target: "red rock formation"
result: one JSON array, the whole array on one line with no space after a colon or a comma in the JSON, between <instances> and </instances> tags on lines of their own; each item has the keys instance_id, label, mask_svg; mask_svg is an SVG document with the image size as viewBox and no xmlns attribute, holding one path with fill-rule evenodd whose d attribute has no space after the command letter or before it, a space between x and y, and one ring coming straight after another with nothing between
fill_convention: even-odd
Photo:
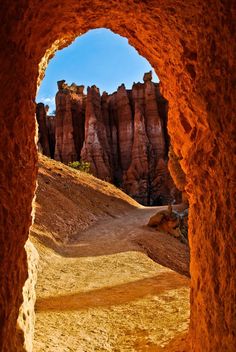
<instances>
[{"instance_id":1,"label":"red rock formation","mask_svg":"<svg viewBox=\"0 0 236 352\"><path fill-rule=\"evenodd\" d=\"M119 155L118 142L118 138L117 119L116 98L116 93L114 93L108 97L109 120L110 129L111 141L111 155L113 171L113 181L117 186L121 186L122 172L120 165Z\"/></svg>"},{"instance_id":2,"label":"red rock formation","mask_svg":"<svg viewBox=\"0 0 236 352\"><path fill-rule=\"evenodd\" d=\"M118 89L115 95L116 107L117 130L118 134L118 145L120 161L120 164L122 171L128 170L130 164L132 159L131 150L132 152L133 136L133 118L129 99L127 89L126 91L125 87L123 83Z\"/></svg>"},{"instance_id":3,"label":"red rock formation","mask_svg":"<svg viewBox=\"0 0 236 352\"><path fill-rule=\"evenodd\" d=\"M149 140L150 146L150 153L153 164L155 165L157 159L161 159L165 157L166 152L162 122L160 118L158 107L157 96L157 92L156 85L150 80L146 80L144 86L145 108L146 123L147 135Z\"/></svg>"},{"instance_id":4,"label":"red rock formation","mask_svg":"<svg viewBox=\"0 0 236 352\"><path fill-rule=\"evenodd\" d=\"M131 152L131 159L127 173L124 169L124 174L123 187L126 192L134 198L141 203L146 204L150 204L150 193L152 193L150 181L149 166L149 159L148 140L146 132L145 121L144 116L137 102L135 104L134 127L132 126L133 133L134 137Z\"/></svg>"},{"instance_id":5,"label":"red rock formation","mask_svg":"<svg viewBox=\"0 0 236 352\"><path fill-rule=\"evenodd\" d=\"M77 98L76 91L74 91L73 87L69 88L65 83L65 81L58 81L58 91L56 95L56 126L55 130L56 134L55 159L67 163L77 159L76 149L74 141L73 122L72 111L71 107L72 105L72 101Z\"/></svg>"},{"instance_id":6,"label":"red rock formation","mask_svg":"<svg viewBox=\"0 0 236 352\"><path fill-rule=\"evenodd\" d=\"M47 105L46 108L43 103L38 103L36 106L36 117L38 124L38 150L43 154L52 158L54 158L55 146L55 116L49 115L47 115L48 109Z\"/></svg>"},{"instance_id":7,"label":"red rock formation","mask_svg":"<svg viewBox=\"0 0 236 352\"><path fill-rule=\"evenodd\" d=\"M183 170L182 169L180 162L180 158L177 157L173 150L172 146L170 146L168 156L169 154L168 166L170 173L171 176L178 190L180 190L182 193L182 198L183 202L188 203L187 195L185 191L186 183L187 185L186 176Z\"/></svg>"},{"instance_id":8,"label":"red rock formation","mask_svg":"<svg viewBox=\"0 0 236 352\"><path fill-rule=\"evenodd\" d=\"M99 90L95 85L90 88L88 88L88 92L86 104L85 131L85 137L83 147L81 153L81 159L90 163L91 165L91 170L94 175L105 180L111 181L112 177L111 175L110 160L110 148L108 143L107 132L107 128L104 122L101 109L101 98Z\"/></svg>"},{"instance_id":9,"label":"red rock formation","mask_svg":"<svg viewBox=\"0 0 236 352\"><path fill-rule=\"evenodd\" d=\"M48 134L49 145L50 153L51 158L54 158L55 148L55 116L51 115L50 115L46 117L46 123Z\"/></svg>"},{"instance_id":10,"label":"red rock formation","mask_svg":"<svg viewBox=\"0 0 236 352\"><path fill-rule=\"evenodd\" d=\"M124 190L142 203L150 205L157 205L166 204L174 200L180 202L180 195L175 186L169 174L167 163L167 156L169 144L166 127L167 123L167 117L168 103L161 95L159 89L159 85L151 82L152 76L150 72L144 74L144 84L139 83L133 85L131 99L136 112L137 108L144 117L144 128L146 136L146 152L148 160L147 167L144 168L145 162L139 174L133 163L130 164L128 172L125 178L125 182L123 186ZM139 158L142 160L144 156L136 155L138 148L133 148L132 155L132 160ZM136 175L135 180L131 175ZM132 187L132 192L130 191Z\"/></svg>"},{"instance_id":11,"label":"red rock formation","mask_svg":"<svg viewBox=\"0 0 236 352\"><path fill-rule=\"evenodd\" d=\"M32 201L35 192L37 172L37 151L35 145L35 100L37 83L42 80L47 63L57 50L69 45L76 37L92 29L105 27L125 37L154 67L162 83L162 92L169 101L168 128L174 150L186 175L186 188L190 202L189 227L189 241L191 249L191 299L190 338L191 350L195 352L235 351L235 294L236 290L235 271L235 167L235 94L235 2L219 0L160 1L122 0L118 1L88 0L15 1L1 0L0 23L0 74L2 87L1 92L0 127L0 282L0 351L22 351L23 342L16 333L16 322L22 299L22 288L27 277L27 260L24 247L32 220Z\"/></svg>"},{"instance_id":12,"label":"red rock formation","mask_svg":"<svg viewBox=\"0 0 236 352\"><path fill-rule=\"evenodd\" d=\"M95 85L88 89L87 97L83 93L84 87L73 84L69 86L63 81L58 82L59 91L56 98L56 147L55 158L65 163L70 161L82 160L91 163L91 172L99 178L110 181L121 187L124 191L143 204L148 205L159 205L181 200L181 195L177 190L170 176L167 165L168 151L169 144L166 126L167 118L168 102L161 96L158 84L152 82L151 72L144 74L144 83L133 84L132 90L127 90L124 85L120 86L116 92L110 95L105 92L100 96L99 90ZM64 147L64 139L66 144Z\"/></svg>"},{"instance_id":13,"label":"red rock formation","mask_svg":"<svg viewBox=\"0 0 236 352\"><path fill-rule=\"evenodd\" d=\"M75 88L72 90L73 94L70 94L71 98L71 111L72 117L73 133L73 137L76 151L77 159L79 158L83 146L84 136L85 113L86 97L84 93L84 86L77 86L74 84L69 88Z\"/></svg>"},{"instance_id":14,"label":"red rock formation","mask_svg":"<svg viewBox=\"0 0 236 352\"><path fill-rule=\"evenodd\" d=\"M43 103L39 103L36 107L36 117L38 124L38 145L39 151L41 151L44 155L49 156L50 156L49 136L48 135L47 121L46 120L48 108L47 106L45 107Z\"/></svg>"}]
</instances>

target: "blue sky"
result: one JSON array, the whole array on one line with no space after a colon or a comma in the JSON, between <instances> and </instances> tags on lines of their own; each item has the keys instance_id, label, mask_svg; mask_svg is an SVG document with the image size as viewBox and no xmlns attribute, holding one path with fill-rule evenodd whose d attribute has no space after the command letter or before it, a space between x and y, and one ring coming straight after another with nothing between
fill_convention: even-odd
<instances>
[{"instance_id":1,"label":"blue sky","mask_svg":"<svg viewBox=\"0 0 236 352\"><path fill-rule=\"evenodd\" d=\"M114 92L120 84L124 83L127 88L131 88L133 83L138 81L142 82L143 73L152 70L153 72L153 81L157 82L158 79L154 71L146 59L139 55L133 47L128 44L128 40L116 34L109 30L103 28L92 30L79 37L68 47L56 52L55 56L51 59L47 68L44 80L42 82L36 100L38 102L42 102L49 105L51 113L55 108L55 95L57 91L57 81L65 79L68 84L75 83L79 85L85 85L85 93L87 87L94 84L99 87L101 94L104 90L110 93Z\"/></svg>"}]
</instances>

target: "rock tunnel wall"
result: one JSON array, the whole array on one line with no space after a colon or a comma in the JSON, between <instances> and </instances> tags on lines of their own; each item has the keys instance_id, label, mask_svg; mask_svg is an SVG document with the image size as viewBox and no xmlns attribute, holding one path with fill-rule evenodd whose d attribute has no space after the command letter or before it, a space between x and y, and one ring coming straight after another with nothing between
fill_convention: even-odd
<instances>
[{"instance_id":1,"label":"rock tunnel wall","mask_svg":"<svg viewBox=\"0 0 236 352\"><path fill-rule=\"evenodd\" d=\"M235 100L233 94L235 51L235 2L230 0L188 0L145 1L133 0L110 1L94 0L56 0L48 1L20 0L16 2L2 1L0 15L0 75L1 81L0 138L0 262L0 328L0 351L21 351L21 346L16 333L16 322L22 299L22 288L27 276L27 262L24 247L31 222L32 200L35 192L37 155L35 144L35 98L38 80L42 79L47 62L57 49L68 45L77 36L92 28L105 27L128 38L130 43L149 61L156 71L162 83L162 93L169 102L168 130L174 150L186 175L186 190L190 201L189 236L191 251L191 313L189 333L192 351L233 351L235 346L235 210L234 184Z\"/></svg>"},{"instance_id":2,"label":"rock tunnel wall","mask_svg":"<svg viewBox=\"0 0 236 352\"><path fill-rule=\"evenodd\" d=\"M47 116L47 107L40 103L36 106L36 116L39 127L39 149L44 154L67 164L74 161L82 161L90 163L92 175L115 184L140 203L144 205L159 205L181 203L181 192L176 188L168 170L168 161L169 139L167 132L167 125L168 103L160 93L159 84L151 82L153 75L149 72L144 75L145 83L134 83L131 91L127 90L124 85L120 86L117 91L109 95L105 91L101 96L99 89L95 86L89 87L87 95L84 94L84 86L78 86L73 83L70 87L63 81L58 82L58 91L56 95L56 117ZM54 137L51 132L53 123ZM51 149L55 149L55 153L50 153Z\"/></svg>"}]
</instances>

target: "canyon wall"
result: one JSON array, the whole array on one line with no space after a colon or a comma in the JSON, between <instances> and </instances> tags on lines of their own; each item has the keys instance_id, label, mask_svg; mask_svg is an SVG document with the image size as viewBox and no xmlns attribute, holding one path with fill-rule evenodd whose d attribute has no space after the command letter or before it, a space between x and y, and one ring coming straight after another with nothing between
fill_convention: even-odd
<instances>
[{"instance_id":1,"label":"canyon wall","mask_svg":"<svg viewBox=\"0 0 236 352\"><path fill-rule=\"evenodd\" d=\"M47 104L46 106L42 103L38 103L36 106L36 117L38 125L38 150L43 154L49 157L54 158L55 148L55 123L56 121L55 116L49 115L48 117L47 112L48 112L48 108Z\"/></svg>"},{"instance_id":2,"label":"canyon wall","mask_svg":"<svg viewBox=\"0 0 236 352\"><path fill-rule=\"evenodd\" d=\"M181 194L175 187L167 167L168 160L169 140L167 132L167 125L168 103L160 93L159 84L152 82L152 74L149 72L144 74L144 83L134 83L131 90L126 89L123 83L114 94L108 95L105 91L101 96L99 90L96 86L88 87L87 95L83 94L84 86L78 86L74 83L69 87L64 80L58 82L58 91L56 95L56 114L55 118L47 116L47 110L42 103L37 104L36 114L39 127L39 149L43 154L48 155L66 164L70 162L82 160L90 163L92 174L99 178L113 183L144 205L159 205L181 201ZM54 153L49 153L49 146L54 144L56 149ZM53 121L55 130L50 136L49 129Z\"/></svg>"}]
</instances>

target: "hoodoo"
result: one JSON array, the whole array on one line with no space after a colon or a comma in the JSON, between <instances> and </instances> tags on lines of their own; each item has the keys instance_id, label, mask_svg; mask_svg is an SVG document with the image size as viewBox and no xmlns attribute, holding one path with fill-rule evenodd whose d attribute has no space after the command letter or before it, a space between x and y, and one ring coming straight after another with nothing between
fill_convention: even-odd
<instances>
[{"instance_id":1,"label":"hoodoo","mask_svg":"<svg viewBox=\"0 0 236 352\"><path fill-rule=\"evenodd\" d=\"M168 102L160 93L159 84L152 82L152 72L144 73L144 83L134 83L131 90L126 89L123 83L115 93L108 95L105 91L101 96L99 89L95 86L89 87L87 95L83 93L84 87L73 83L70 87L63 81L58 81L58 91L56 95L55 136L56 143L55 150L55 159L65 163L82 160L90 163L92 173L97 177L111 182L120 187L135 199L145 205L160 205L181 201L181 194L174 185L167 167L168 161L169 139L167 128ZM38 103L36 112L41 139L39 141L43 154L48 155L45 143L52 145L50 132L45 129L46 123L49 119L46 113L42 114L42 103Z\"/></svg>"}]
</instances>

